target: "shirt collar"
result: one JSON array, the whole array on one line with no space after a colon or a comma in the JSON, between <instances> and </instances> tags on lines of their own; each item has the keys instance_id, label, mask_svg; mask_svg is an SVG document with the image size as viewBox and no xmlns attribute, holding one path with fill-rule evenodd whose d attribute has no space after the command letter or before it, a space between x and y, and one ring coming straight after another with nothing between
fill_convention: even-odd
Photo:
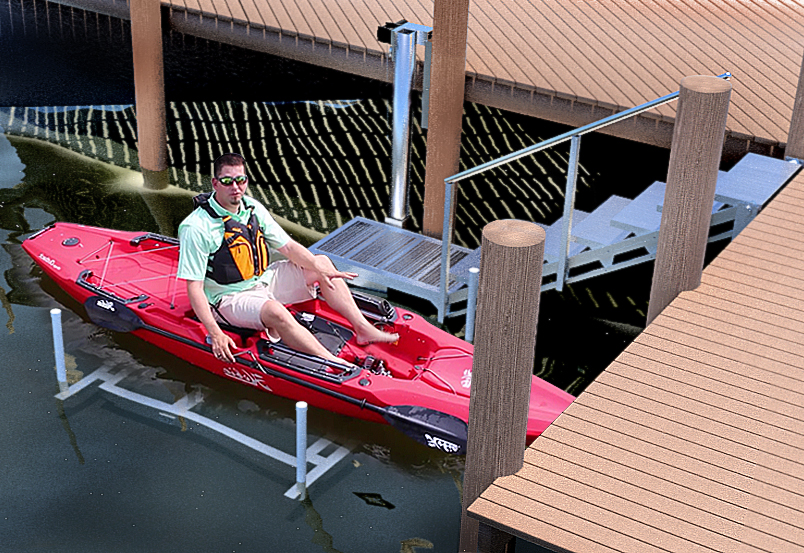
<instances>
[{"instance_id":1,"label":"shirt collar","mask_svg":"<svg viewBox=\"0 0 804 553\"><path fill-rule=\"evenodd\" d=\"M217 201L214 193L210 196L209 201L210 205L212 205L213 209L220 215L227 215L242 216L246 208L246 205L244 199L241 200L238 212L234 214L221 206Z\"/></svg>"}]
</instances>

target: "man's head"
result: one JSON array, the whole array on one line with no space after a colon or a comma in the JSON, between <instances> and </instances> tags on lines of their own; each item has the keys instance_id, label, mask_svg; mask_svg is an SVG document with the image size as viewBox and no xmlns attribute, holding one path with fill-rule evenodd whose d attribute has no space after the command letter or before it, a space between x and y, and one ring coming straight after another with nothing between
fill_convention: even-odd
<instances>
[{"instance_id":1,"label":"man's head","mask_svg":"<svg viewBox=\"0 0 804 553\"><path fill-rule=\"evenodd\" d=\"M245 193L248 182L248 178L245 171L245 160L241 155L234 153L227 153L215 160L213 167L214 175L212 181L215 197L219 204L229 211L236 212L239 208L242 197Z\"/></svg>"},{"instance_id":2,"label":"man's head","mask_svg":"<svg viewBox=\"0 0 804 553\"><path fill-rule=\"evenodd\" d=\"M242 174L245 174L245 160L242 155L235 153L226 153L217 158L214 162L213 167L213 177L217 178L221 176L220 172L222 168L226 166L233 167L239 167L243 169Z\"/></svg>"}]
</instances>

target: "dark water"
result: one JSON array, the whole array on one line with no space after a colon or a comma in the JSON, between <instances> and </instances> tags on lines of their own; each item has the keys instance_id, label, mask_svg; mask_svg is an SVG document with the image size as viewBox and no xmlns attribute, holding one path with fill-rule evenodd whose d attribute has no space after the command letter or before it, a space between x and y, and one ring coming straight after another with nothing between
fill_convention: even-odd
<instances>
[{"instance_id":1,"label":"dark water","mask_svg":"<svg viewBox=\"0 0 804 553\"><path fill-rule=\"evenodd\" d=\"M133 130L133 93L129 23L53 4L24 1L0 7L0 149L0 322L3 433L0 460L6 469L0 480L0 549L4 551L298 551L302 552L455 551L457 543L463 461L414 444L388 428L311 410L309 433L352 445L349 456L311 488L311 500L303 504L282 497L293 480L293 470L112 402L92 388L63 403L57 400L48 309L62 306L69 373L74 380L105 364L132 369L129 388L153 397L172 398L194 390L204 391L203 412L244 432L291 448L293 402L261 395L205 374L131 337L111 334L83 321L78 308L38 272L19 246L25 236L57 220L123 229L172 233L190 209L189 196L208 187L209 164L216 154L208 145L241 147L253 162L252 173L267 175L252 192L288 221L302 243L357 215L380 218L387 203L386 178L390 171L389 86L169 32L164 36L171 159L171 188L161 192L145 191L138 176ZM545 379L577 395L626 346L644 323L652 265L646 265L542 294L535 371ZM513 216L551 223L561 212L567 152L557 151L464 185L459 200L457 242L476 247L482 225L492 219ZM667 152L606 137L584 137L577 208L590 211L613 193L631 197L666 174ZM567 130L561 126L467 104L461 165L469 167ZM420 222L426 135L418 128L413 137L411 208L415 226ZM390 299L434 318L431 305L393 292ZM260 153L264 132L291 154ZM271 169L286 163L291 177L272 180ZM330 129L306 142L304 129ZM231 119L225 115L232 104L245 115ZM462 321L450 321L447 330L462 333ZM189 140L191 118L200 138ZM353 166L340 174L327 166ZM23 110L43 106L67 106L49 110ZM352 151L337 145L360 144Z\"/></svg>"}]
</instances>

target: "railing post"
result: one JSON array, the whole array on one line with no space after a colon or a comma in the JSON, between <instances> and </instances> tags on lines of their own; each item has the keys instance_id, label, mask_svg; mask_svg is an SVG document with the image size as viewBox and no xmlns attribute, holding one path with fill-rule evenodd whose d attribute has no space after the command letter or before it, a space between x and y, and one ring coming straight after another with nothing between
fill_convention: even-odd
<instances>
[{"instance_id":1,"label":"railing post","mask_svg":"<svg viewBox=\"0 0 804 553\"><path fill-rule=\"evenodd\" d=\"M517 220L499 220L488 224L483 230L475 344L470 401L468 438L463 490L460 551L477 551L479 521L467 516L466 510L497 477L513 474L523 466L536 337L545 236L544 230L534 223Z\"/></svg>"},{"instance_id":2,"label":"railing post","mask_svg":"<svg viewBox=\"0 0 804 553\"><path fill-rule=\"evenodd\" d=\"M468 290L466 323L465 340L471 344L474 338L477 298L479 283L479 268L473 267L469 269Z\"/></svg>"},{"instance_id":3,"label":"railing post","mask_svg":"<svg viewBox=\"0 0 804 553\"><path fill-rule=\"evenodd\" d=\"M571 139L570 155L568 168L563 217L562 222L562 246L557 273L556 290L562 292L564 282L567 278L568 270L567 265L571 238L572 218L574 208L579 160L581 135L574 135Z\"/></svg>"},{"instance_id":4,"label":"railing post","mask_svg":"<svg viewBox=\"0 0 804 553\"><path fill-rule=\"evenodd\" d=\"M299 500L305 500L307 493L306 489L307 471L307 412L308 406L306 402L300 401L296 403L296 481L297 489L299 493Z\"/></svg>"},{"instance_id":5,"label":"railing post","mask_svg":"<svg viewBox=\"0 0 804 553\"><path fill-rule=\"evenodd\" d=\"M680 95L673 137L663 209L647 316L647 325L682 291L695 289L700 283L710 226L711 214L723 144L731 89L730 82L707 76L689 76L681 81Z\"/></svg>"},{"instance_id":6,"label":"railing post","mask_svg":"<svg viewBox=\"0 0 804 553\"><path fill-rule=\"evenodd\" d=\"M438 321L443 322L447 314L449 302L450 255L450 248L453 229L453 222L450 215L456 196L457 184L446 180L445 185L444 212L444 224L442 228L442 247L440 279L441 293L442 299L438 311Z\"/></svg>"}]
</instances>

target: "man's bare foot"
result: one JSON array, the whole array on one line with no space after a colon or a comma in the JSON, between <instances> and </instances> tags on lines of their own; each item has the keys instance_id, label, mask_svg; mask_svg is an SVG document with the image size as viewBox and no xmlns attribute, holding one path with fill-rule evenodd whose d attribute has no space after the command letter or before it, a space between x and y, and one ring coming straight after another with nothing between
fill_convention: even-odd
<instances>
[{"instance_id":1,"label":"man's bare foot","mask_svg":"<svg viewBox=\"0 0 804 553\"><path fill-rule=\"evenodd\" d=\"M399 337L398 333L388 333L377 328L372 325L369 325L364 328L356 331L356 340L358 345L366 345L374 343L393 343L398 341Z\"/></svg>"}]
</instances>

